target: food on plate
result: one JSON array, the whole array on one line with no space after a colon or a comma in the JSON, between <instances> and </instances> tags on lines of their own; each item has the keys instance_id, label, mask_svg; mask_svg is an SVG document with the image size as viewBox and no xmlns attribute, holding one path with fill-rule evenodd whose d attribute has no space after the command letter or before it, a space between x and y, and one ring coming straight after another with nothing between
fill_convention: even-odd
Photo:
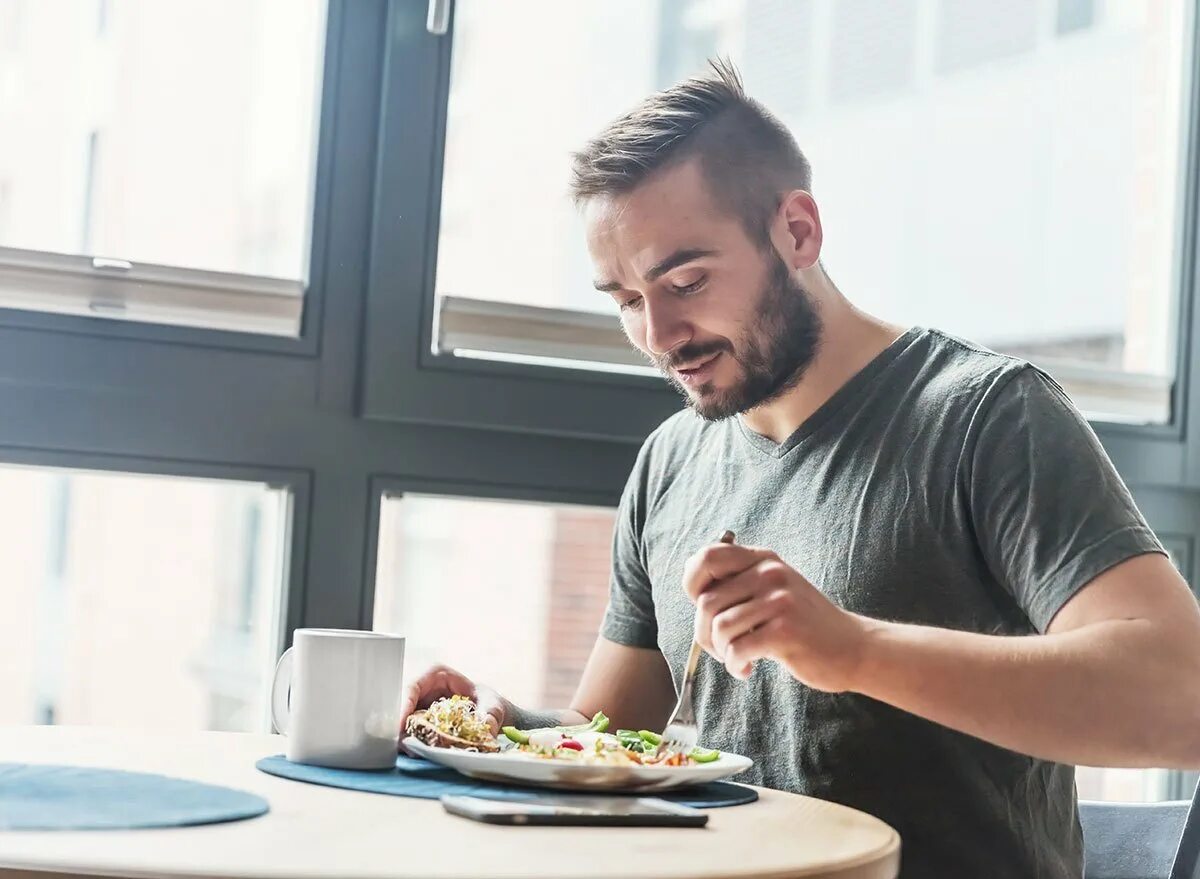
<instances>
[{"instance_id":1,"label":"food on plate","mask_svg":"<svg viewBox=\"0 0 1200 879\"><path fill-rule=\"evenodd\" d=\"M662 740L659 734L649 731L618 730L615 734L606 733L610 721L601 713L597 713L589 724L570 727L556 727L525 731L507 725L501 730L512 744L507 751L539 758L575 762L590 765L687 766L713 762L721 757L719 751L695 748L686 753L667 748L658 751Z\"/></svg>"},{"instance_id":2,"label":"food on plate","mask_svg":"<svg viewBox=\"0 0 1200 879\"><path fill-rule=\"evenodd\" d=\"M460 694L434 701L427 709L414 712L406 723L406 732L429 746L487 753L499 753L591 765L636 766L691 766L714 762L721 756L719 751L694 748L685 753L668 747L660 749L661 735L651 731L618 730L615 734L608 733L609 719L600 711L586 724L526 730L507 725L502 728L503 738L499 740L492 734L486 718L471 699Z\"/></svg>"},{"instance_id":3,"label":"food on plate","mask_svg":"<svg viewBox=\"0 0 1200 879\"><path fill-rule=\"evenodd\" d=\"M416 711L407 719L406 732L427 745L487 753L494 753L500 751L500 744L492 733L485 716L479 712L475 703L465 696L455 695L436 700L427 709Z\"/></svg>"}]
</instances>

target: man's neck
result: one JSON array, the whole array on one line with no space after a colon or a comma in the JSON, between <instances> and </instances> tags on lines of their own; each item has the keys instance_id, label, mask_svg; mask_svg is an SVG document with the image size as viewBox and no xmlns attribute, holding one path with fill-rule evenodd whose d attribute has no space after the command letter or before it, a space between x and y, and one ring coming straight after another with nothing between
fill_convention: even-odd
<instances>
[{"instance_id":1,"label":"man's neck","mask_svg":"<svg viewBox=\"0 0 1200 879\"><path fill-rule=\"evenodd\" d=\"M893 343L905 329L873 317L852 306L822 273L822 277L808 287L817 303L822 322L822 331L818 352L798 383L775 400L739 415L746 427L778 444L790 436L846 383Z\"/></svg>"}]
</instances>

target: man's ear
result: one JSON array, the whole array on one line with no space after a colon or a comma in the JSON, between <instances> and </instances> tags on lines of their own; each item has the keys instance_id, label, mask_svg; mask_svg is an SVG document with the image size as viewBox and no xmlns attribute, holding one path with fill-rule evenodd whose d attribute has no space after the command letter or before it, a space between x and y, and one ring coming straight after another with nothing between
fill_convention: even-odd
<instances>
[{"instance_id":1,"label":"man's ear","mask_svg":"<svg viewBox=\"0 0 1200 879\"><path fill-rule=\"evenodd\" d=\"M823 237L823 231L818 208L811 194L803 190L792 190L784 195L778 211L775 227L778 231L773 235L777 247L790 267L797 270L808 269L819 262Z\"/></svg>"}]
</instances>

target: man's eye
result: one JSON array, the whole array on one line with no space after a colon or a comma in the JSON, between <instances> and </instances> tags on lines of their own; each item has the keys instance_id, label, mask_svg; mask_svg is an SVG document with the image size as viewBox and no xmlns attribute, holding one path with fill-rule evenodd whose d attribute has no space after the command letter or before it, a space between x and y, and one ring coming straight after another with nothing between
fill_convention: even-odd
<instances>
[{"instance_id":1,"label":"man's eye","mask_svg":"<svg viewBox=\"0 0 1200 879\"><path fill-rule=\"evenodd\" d=\"M643 299L641 296L633 297L633 298L621 301L619 306L621 311L630 310L635 310L640 309Z\"/></svg>"},{"instance_id":2,"label":"man's eye","mask_svg":"<svg viewBox=\"0 0 1200 879\"><path fill-rule=\"evenodd\" d=\"M701 277L690 284L684 285L672 285L673 292L682 295L687 295L698 291L704 284L707 278Z\"/></svg>"}]
</instances>

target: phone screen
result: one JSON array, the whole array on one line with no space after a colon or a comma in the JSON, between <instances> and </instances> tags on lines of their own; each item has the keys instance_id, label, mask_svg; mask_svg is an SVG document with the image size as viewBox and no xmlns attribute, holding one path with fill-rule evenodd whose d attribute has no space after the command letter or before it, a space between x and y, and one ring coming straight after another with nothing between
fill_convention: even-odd
<instances>
[{"instance_id":1,"label":"phone screen","mask_svg":"<svg viewBox=\"0 0 1200 879\"><path fill-rule=\"evenodd\" d=\"M442 797L443 806L452 814L492 823L521 824L609 824L675 826L703 826L709 817L701 811L654 798L558 796L551 795L528 801L494 800L465 796Z\"/></svg>"}]
</instances>

